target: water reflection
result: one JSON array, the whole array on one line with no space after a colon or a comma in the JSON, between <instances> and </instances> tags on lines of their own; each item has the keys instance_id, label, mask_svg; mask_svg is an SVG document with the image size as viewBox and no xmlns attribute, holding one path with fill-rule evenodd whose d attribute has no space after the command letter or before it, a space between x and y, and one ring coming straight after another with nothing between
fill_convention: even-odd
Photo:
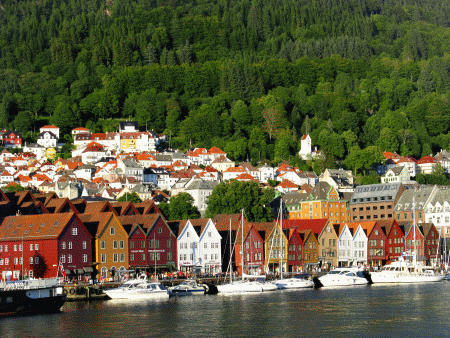
<instances>
[{"instance_id":1,"label":"water reflection","mask_svg":"<svg viewBox=\"0 0 450 338\"><path fill-rule=\"evenodd\" d=\"M346 336L395 337L418 336L446 336L449 329L447 310L450 293L450 282L423 285L378 285L344 288L274 292L240 295L175 297L168 300L147 300L139 302L133 302L118 300L70 303L65 304L61 313L56 314L9 318L0 318L0 337L46 337L50 336L77 337L157 337L251 337L255 336L268 337L301 337Z\"/></svg>"}]
</instances>

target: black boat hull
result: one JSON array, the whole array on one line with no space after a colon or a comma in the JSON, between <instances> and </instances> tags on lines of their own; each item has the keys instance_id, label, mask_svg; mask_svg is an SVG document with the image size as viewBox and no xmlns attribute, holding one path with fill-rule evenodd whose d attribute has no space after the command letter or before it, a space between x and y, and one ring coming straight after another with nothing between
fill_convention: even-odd
<instances>
[{"instance_id":1,"label":"black boat hull","mask_svg":"<svg viewBox=\"0 0 450 338\"><path fill-rule=\"evenodd\" d=\"M66 295L55 295L50 297L30 298L26 292L30 290L23 289L21 290L9 290L0 292L0 316L13 315L19 315L35 313L51 313L58 312L61 308L66 300Z\"/></svg>"}]
</instances>

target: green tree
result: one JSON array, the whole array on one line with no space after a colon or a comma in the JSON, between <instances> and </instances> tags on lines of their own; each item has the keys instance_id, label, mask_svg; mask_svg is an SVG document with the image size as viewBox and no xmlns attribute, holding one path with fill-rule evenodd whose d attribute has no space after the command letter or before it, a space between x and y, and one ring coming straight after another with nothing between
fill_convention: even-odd
<instances>
[{"instance_id":1,"label":"green tree","mask_svg":"<svg viewBox=\"0 0 450 338\"><path fill-rule=\"evenodd\" d=\"M168 220L175 220L196 219L200 217L200 213L194 205L194 198L190 194L186 193L180 193L172 197L171 196L169 203L162 202L160 205L161 209Z\"/></svg>"},{"instance_id":2,"label":"green tree","mask_svg":"<svg viewBox=\"0 0 450 338\"><path fill-rule=\"evenodd\" d=\"M129 193L127 192L117 199L118 202L127 202L138 203L142 202L142 201L137 193L135 192Z\"/></svg>"},{"instance_id":3,"label":"green tree","mask_svg":"<svg viewBox=\"0 0 450 338\"><path fill-rule=\"evenodd\" d=\"M208 200L208 206L205 215L206 218L213 217L217 214L229 214L240 213L244 208L244 213L247 220L252 221L273 221L273 214L269 204L274 196L273 190L263 191L257 182L252 182L234 181L221 183L215 187Z\"/></svg>"}]
</instances>

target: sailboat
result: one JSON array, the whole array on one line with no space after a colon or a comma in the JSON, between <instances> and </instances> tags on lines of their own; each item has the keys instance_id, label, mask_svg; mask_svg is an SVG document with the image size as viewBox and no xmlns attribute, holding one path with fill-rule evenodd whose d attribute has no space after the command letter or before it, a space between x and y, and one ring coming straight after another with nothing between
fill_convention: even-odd
<instances>
[{"instance_id":1,"label":"sailboat","mask_svg":"<svg viewBox=\"0 0 450 338\"><path fill-rule=\"evenodd\" d=\"M276 285L271 283L267 283L264 278L258 278L255 280L250 280L245 278L254 278L254 276L249 275L245 275L242 268L242 276L241 280L233 281L232 279L231 262L232 258L231 239L231 219L230 222L230 259L229 263L230 275L230 282L225 284L219 285L217 287L219 294L225 294L248 293L259 292L272 291L277 289ZM240 229L237 233L236 238L237 240L239 231L241 232L241 249L240 253L242 262L243 262L244 252L243 253L244 243L244 210L242 210L241 225ZM233 246L236 247L236 241Z\"/></svg>"},{"instance_id":2,"label":"sailboat","mask_svg":"<svg viewBox=\"0 0 450 338\"><path fill-rule=\"evenodd\" d=\"M282 265L284 249L282 226L283 216L282 199L280 199L279 224L279 236L281 249L280 252L280 279L275 281L275 285L276 285L278 289L291 289L306 288L313 287L314 283L311 278L310 274L298 274L293 276L289 278L283 278L283 263Z\"/></svg>"},{"instance_id":3,"label":"sailboat","mask_svg":"<svg viewBox=\"0 0 450 338\"><path fill-rule=\"evenodd\" d=\"M398 260L384 266L380 272L371 272L371 278L373 283L420 283L437 282L442 281L446 275L437 273L435 267L430 266L426 266L421 263L417 262L416 231L417 230L415 212L415 195L413 195L413 214L412 212L413 220L413 230L414 252L410 252L408 256L406 252L404 253L406 260L401 255ZM406 244L406 230L405 233L405 239L404 243Z\"/></svg>"}]
</instances>

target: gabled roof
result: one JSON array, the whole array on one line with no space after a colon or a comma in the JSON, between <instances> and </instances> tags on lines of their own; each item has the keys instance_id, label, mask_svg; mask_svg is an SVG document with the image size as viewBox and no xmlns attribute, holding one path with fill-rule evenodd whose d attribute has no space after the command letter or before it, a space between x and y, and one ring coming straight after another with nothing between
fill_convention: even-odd
<instances>
[{"instance_id":1,"label":"gabled roof","mask_svg":"<svg viewBox=\"0 0 450 338\"><path fill-rule=\"evenodd\" d=\"M215 224L218 231L228 231L230 227L230 221L231 219L231 224L232 230L237 230L237 229L240 225L242 214L240 213L238 214L225 214L215 215L212 220Z\"/></svg>"},{"instance_id":2,"label":"gabled roof","mask_svg":"<svg viewBox=\"0 0 450 338\"><path fill-rule=\"evenodd\" d=\"M84 213L89 214L103 213L108 212L112 212L116 214L117 216L117 212L108 201L100 201L98 202L91 202L86 204L86 207Z\"/></svg>"},{"instance_id":3,"label":"gabled roof","mask_svg":"<svg viewBox=\"0 0 450 338\"><path fill-rule=\"evenodd\" d=\"M67 226L74 218L78 220L83 227L84 227L76 214L72 213L61 213L59 214L45 214L37 215L13 216L4 218L0 227L0 239L2 240L39 238L50 239L54 239L59 237Z\"/></svg>"},{"instance_id":4,"label":"gabled roof","mask_svg":"<svg viewBox=\"0 0 450 338\"><path fill-rule=\"evenodd\" d=\"M111 203L112 207L116 210L117 214L117 215L121 216L128 215L138 215L140 214L136 208L134 206L132 202L113 202L115 203Z\"/></svg>"},{"instance_id":5,"label":"gabled roof","mask_svg":"<svg viewBox=\"0 0 450 338\"><path fill-rule=\"evenodd\" d=\"M296 219L294 220L283 220L283 229L291 229L295 228L299 230L310 230L317 236L321 233L323 229L326 225L329 220L327 219ZM279 223L278 219L276 222Z\"/></svg>"},{"instance_id":6,"label":"gabled roof","mask_svg":"<svg viewBox=\"0 0 450 338\"><path fill-rule=\"evenodd\" d=\"M50 213L64 213L69 212L78 213L78 211L76 207L72 204L68 198L56 198L49 200L45 205L45 206Z\"/></svg>"}]
</instances>

